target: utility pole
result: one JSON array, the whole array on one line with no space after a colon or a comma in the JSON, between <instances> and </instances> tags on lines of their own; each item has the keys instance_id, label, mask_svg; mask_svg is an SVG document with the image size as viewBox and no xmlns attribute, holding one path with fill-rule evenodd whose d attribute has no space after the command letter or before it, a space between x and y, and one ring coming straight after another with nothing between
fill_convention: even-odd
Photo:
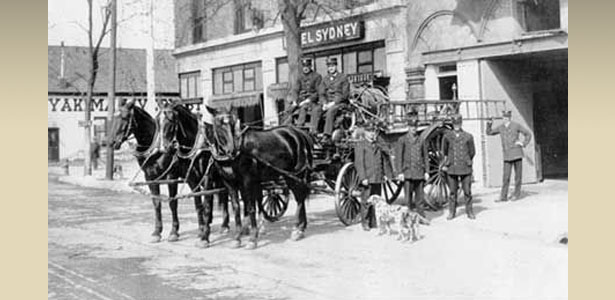
<instances>
[{"instance_id":1,"label":"utility pole","mask_svg":"<svg viewBox=\"0 0 615 300\"><path fill-rule=\"evenodd\" d=\"M114 118L116 101L115 100L116 78L116 45L117 23L117 0L111 0L110 3L111 16L110 41L110 88L108 94L108 111L106 136L107 140L106 171L106 178L109 180L113 180L114 159L114 149L112 144L113 140L113 122Z\"/></svg>"},{"instance_id":2,"label":"utility pole","mask_svg":"<svg viewBox=\"0 0 615 300\"><path fill-rule=\"evenodd\" d=\"M155 60L154 31L154 0L150 0L148 5L150 22L149 31L149 40L146 49L146 70L147 92L147 100L145 108L150 114L155 115L155 110L157 106L156 100L155 89Z\"/></svg>"}]
</instances>

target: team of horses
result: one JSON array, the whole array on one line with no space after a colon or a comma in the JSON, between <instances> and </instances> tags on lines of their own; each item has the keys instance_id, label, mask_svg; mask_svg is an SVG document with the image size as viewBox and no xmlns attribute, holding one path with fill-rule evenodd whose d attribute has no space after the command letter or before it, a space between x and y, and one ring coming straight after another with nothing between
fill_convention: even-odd
<instances>
[{"instance_id":1,"label":"team of horses","mask_svg":"<svg viewBox=\"0 0 615 300\"><path fill-rule=\"evenodd\" d=\"M240 247L242 235L250 235L245 249L256 249L258 242L257 204L262 200L262 183L283 177L286 185L293 193L297 206L295 227L291 234L291 240L298 240L304 237L307 224L305 202L310 192L310 176L313 168L312 153L314 142L311 136L301 129L291 126L281 126L268 129L242 128L235 110L207 108L213 117L213 124L204 124L184 106L178 103L170 103L162 107L158 116L154 118L133 102L127 102L120 107L118 116L114 120L113 144L116 150L132 136L136 141L135 156L151 192L155 215L154 230L152 234L152 243L161 241L162 221L159 181L168 184L169 204L172 215L172 226L168 241L176 241L179 237L179 221L177 213L178 200L176 199L178 182L186 182L194 193L223 186L227 192L221 192L218 199L223 211L222 232L228 231L229 225L228 200L229 195L235 219L234 247ZM201 196L195 196L194 201L199 226L198 243L201 247L208 247L213 215L213 195L205 195L203 202ZM244 217L249 224L242 226L240 196L243 203Z\"/></svg>"}]
</instances>

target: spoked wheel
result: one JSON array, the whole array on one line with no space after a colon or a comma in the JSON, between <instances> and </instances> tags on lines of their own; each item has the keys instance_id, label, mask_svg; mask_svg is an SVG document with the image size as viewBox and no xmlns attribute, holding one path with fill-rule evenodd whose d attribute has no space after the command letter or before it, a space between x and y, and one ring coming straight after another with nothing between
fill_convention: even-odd
<instances>
[{"instance_id":1,"label":"spoked wheel","mask_svg":"<svg viewBox=\"0 0 615 300\"><path fill-rule=\"evenodd\" d=\"M446 179L446 175L442 170L444 163L444 156L442 146L443 137L446 132L450 130L447 126L439 126L424 133L425 135L423 140L427 148L428 156L429 156L427 170L429 177L426 183L425 190L425 201L433 210L438 210L446 206L449 193L449 188Z\"/></svg>"},{"instance_id":2,"label":"spoked wheel","mask_svg":"<svg viewBox=\"0 0 615 300\"><path fill-rule=\"evenodd\" d=\"M262 201L259 202L259 208L263 215L263 216L267 221L272 222L278 221L285 213L288 207L289 201L289 192L287 188L280 191L276 189L269 190L265 190L263 196Z\"/></svg>"},{"instance_id":3,"label":"spoked wheel","mask_svg":"<svg viewBox=\"0 0 615 300\"><path fill-rule=\"evenodd\" d=\"M335 206L337 215L341 222L347 226L355 224L359 222L361 218L361 202L360 197L364 190L364 188L360 186L360 179L352 161L343 166L338 175L335 186Z\"/></svg>"},{"instance_id":4,"label":"spoked wheel","mask_svg":"<svg viewBox=\"0 0 615 300\"><path fill-rule=\"evenodd\" d=\"M388 204L391 204L397 199L403 188L403 182L401 182L394 180L385 180L387 181L383 182L381 187L382 195Z\"/></svg>"}]
</instances>

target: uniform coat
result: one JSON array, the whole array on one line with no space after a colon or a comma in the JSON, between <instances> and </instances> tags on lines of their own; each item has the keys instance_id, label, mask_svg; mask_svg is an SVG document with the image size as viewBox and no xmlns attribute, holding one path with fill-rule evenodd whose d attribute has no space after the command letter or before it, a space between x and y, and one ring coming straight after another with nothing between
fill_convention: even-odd
<instances>
[{"instance_id":1,"label":"uniform coat","mask_svg":"<svg viewBox=\"0 0 615 300\"><path fill-rule=\"evenodd\" d=\"M322 76L316 72L312 71L306 74L302 73L300 77L299 94L299 100L300 102L304 100L308 99L317 104L319 100L319 88L322 81Z\"/></svg>"},{"instance_id":2,"label":"uniform coat","mask_svg":"<svg viewBox=\"0 0 615 300\"><path fill-rule=\"evenodd\" d=\"M389 151L385 141L378 136L375 141L362 140L355 145L355 167L357 170L360 180L368 179L368 183L382 183L384 177L393 178L394 174L394 167L390 151Z\"/></svg>"},{"instance_id":3,"label":"uniform coat","mask_svg":"<svg viewBox=\"0 0 615 300\"><path fill-rule=\"evenodd\" d=\"M405 179L423 180L428 162L427 160L428 156L426 147L424 147L418 134L417 135L410 133L403 137L401 142L399 144L398 156L396 169L403 173Z\"/></svg>"},{"instance_id":4,"label":"uniform coat","mask_svg":"<svg viewBox=\"0 0 615 300\"><path fill-rule=\"evenodd\" d=\"M445 134L443 138L443 153L445 157L445 166L448 168L447 173L450 175L466 175L471 174L473 170L472 167L473 158L475 155L475 147L473 137L470 133L460 130L459 132L455 131L450 131Z\"/></svg>"},{"instance_id":5,"label":"uniform coat","mask_svg":"<svg viewBox=\"0 0 615 300\"><path fill-rule=\"evenodd\" d=\"M495 135L500 134L501 138L504 160L505 161L514 161L523 158L523 148L531 141L531 133L518 123L511 121L508 127L503 124L501 124L493 128L491 122L487 122L486 135ZM519 138L519 133L523 133L524 138L522 141L523 147L517 144L516 143L521 140Z\"/></svg>"},{"instance_id":6,"label":"uniform coat","mask_svg":"<svg viewBox=\"0 0 615 300\"><path fill-rule=\"evenodd\" d=\"M320 103L325 104L330 102L334 102L336 104L340 104L345 103L349 95L350 91L350 83L346 75L337 71L336 73L332 75L328 74L322 78L319 93Z\"/></svg>"}]
</instances>

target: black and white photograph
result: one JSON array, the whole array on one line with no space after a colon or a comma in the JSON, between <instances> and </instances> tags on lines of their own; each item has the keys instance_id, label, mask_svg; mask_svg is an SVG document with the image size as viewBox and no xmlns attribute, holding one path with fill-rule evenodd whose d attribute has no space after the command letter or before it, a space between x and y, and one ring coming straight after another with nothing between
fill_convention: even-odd
<instances>
[{"instance_id":1,"label":"black and white photograph","mask_svg":"<svg viewBox=\"0 0 615 300\"><path fill-rule=\"evenodd\" d=\"M568 249L568 0L48 0L48 224L47 299L153 300L196 299L324 299L568 299L569 254Z\"/></svg>"}]
</instances>

